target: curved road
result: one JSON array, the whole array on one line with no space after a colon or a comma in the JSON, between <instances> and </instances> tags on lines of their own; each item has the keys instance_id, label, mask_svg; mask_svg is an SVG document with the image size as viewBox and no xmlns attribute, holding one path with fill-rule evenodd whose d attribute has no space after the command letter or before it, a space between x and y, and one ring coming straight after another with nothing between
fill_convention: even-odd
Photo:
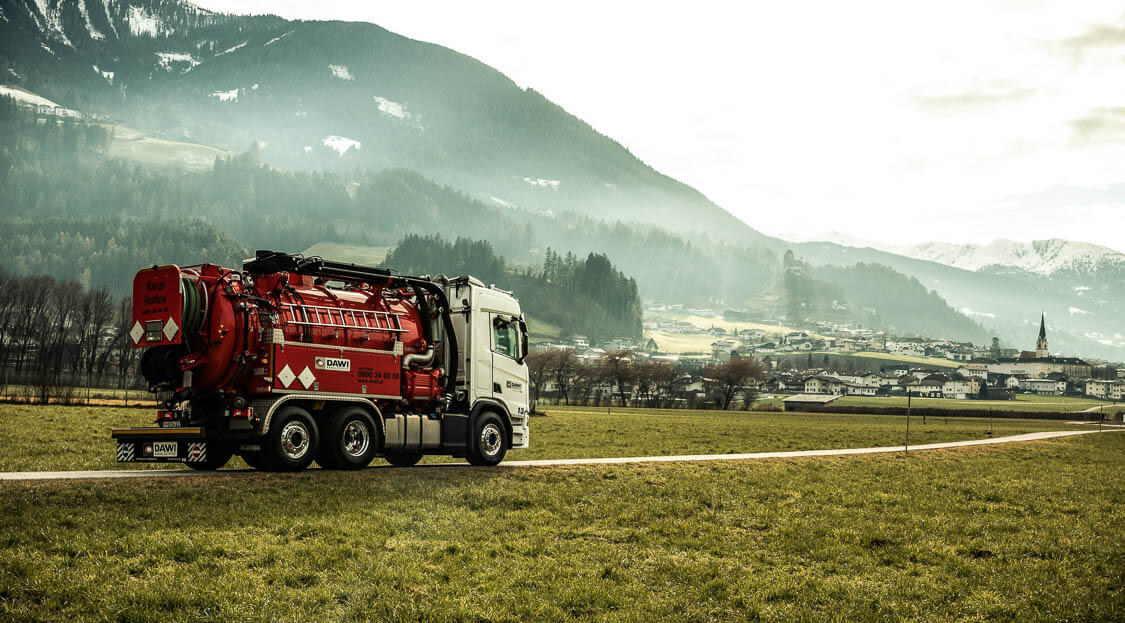
<instances>
[{"instance_id":1,"label":"curved road","mask_svg":"<svg viewBox=\"0 0 1125 623\"><path fill-rule=\"evenodd\" d=\"M748 460L776 458L839 456L919 451L1042 440L1088 434L1097 434L1098 430L1040 432L987 439L948 442L911 446L907 448L903 446L748 453L742 454L717 454L629 457L530 460L504 462L498 467L505 468L565 466L570 465L625 464L648 463ZM127 470L4 472L0 472L0 481L26 481L137 478L206 477L243 475L257 473L253 470L232 470L210 471L153 469L149 470ZM422 464L417 468L471 468L467 463ZM390 464L367 469L391 469Z\"/></svg>"}]
</instances>

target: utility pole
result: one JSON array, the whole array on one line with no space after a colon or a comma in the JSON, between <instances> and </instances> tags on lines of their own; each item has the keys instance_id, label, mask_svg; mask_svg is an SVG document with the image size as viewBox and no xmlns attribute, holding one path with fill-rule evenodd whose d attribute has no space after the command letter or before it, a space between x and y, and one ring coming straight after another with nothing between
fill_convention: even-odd
<instances>
[{"instance_id":1,"label":"utility pole","mask_svg":"<svg viewBox=\"0 0 1125 623\"><path fill-rule=\"evenodd\" d=\"M909 438L910 415L911 407L911 398L912 392L908 389L907 394L908 400L906 422L906 438L904 447L904 451L908 454Z\"/></svg>"}]
</instances>

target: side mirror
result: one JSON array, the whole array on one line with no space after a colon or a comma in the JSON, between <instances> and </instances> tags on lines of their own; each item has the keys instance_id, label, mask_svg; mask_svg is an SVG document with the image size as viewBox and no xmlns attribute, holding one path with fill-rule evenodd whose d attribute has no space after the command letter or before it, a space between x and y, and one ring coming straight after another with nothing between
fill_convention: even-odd
<instances>
[{"instance_id":1,"label":"side mirror","mask_svg":"<svg viewBox=\"0 0 1125 623\"><path fill-rule=\"evenodd\" d=\"M520 355L516 362L523 364L528 354L528 331L526 323L521 316L518 320L518 324L521 336Z\"/></svg>"}]
</instances>

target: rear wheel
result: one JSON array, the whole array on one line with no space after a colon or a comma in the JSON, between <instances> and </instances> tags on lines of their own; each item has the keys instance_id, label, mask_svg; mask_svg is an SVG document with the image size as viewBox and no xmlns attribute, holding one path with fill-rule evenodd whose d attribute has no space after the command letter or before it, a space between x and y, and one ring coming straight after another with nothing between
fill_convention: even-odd
<instances>
[{"instance_id":1,"label":"rear wheel","mask_svg":"<svg viewBox=\"0 0 1125 623\"><path fill-rule=\"evenodd\" d=\"M379 446L379 433L374 421L365 409L355 406L349 406L341 409L331 415L326 422L321 440L317 462L323 467L333 469L361 469L371 462Z\"/></svg>"},{"instance_id":2,"label":"rear wheel","mask_svg":"<svg viewBox=\"0 0 1125 623\"><path fill-rule=\"evenodd\" d=\"M422 452L418 451L385 451L385 459L392 465L398 467L410 467L418 463L422 457Z\"/></svg>"},{"instance_id":3,"label":"rear wheel","mask_svg":"<svg viewBox=\"0 0 1125 623\"><path fill-rule=\"evenodd\" d=\"M206 455L203 461L187 461L186 465L190 468L197 470L216 470L227 464L233 455L233 452L229 445L219 442L206 442Z\"/></svg>"},{"instance_id":4,"label":"rear wheel","mask_svg":"<svg viewBox=\"0 0 1125 623\"><path fill-rule=\"evenodd\" d=\"M289 406L282 409L271 424L270 429L263 439L261 456L263 460L265 469L272 471L300 471L308 467L316 456L319 444L319 432L315 423L307 411L297 406Z\"/></svg>"},{"instance_id":5,"label":"rear wheel","mask_svg":"<svg viewBox=\"0 0 1125 623\"><path fill-rule=\"evenodd\" d=\"M470 451L467 457L468 462L477 466L494 466L501 462L506 452L507 442L504 426L499 416L490 412L484 412L477 419L470 442Z\"/></svg>"}]
</instances>

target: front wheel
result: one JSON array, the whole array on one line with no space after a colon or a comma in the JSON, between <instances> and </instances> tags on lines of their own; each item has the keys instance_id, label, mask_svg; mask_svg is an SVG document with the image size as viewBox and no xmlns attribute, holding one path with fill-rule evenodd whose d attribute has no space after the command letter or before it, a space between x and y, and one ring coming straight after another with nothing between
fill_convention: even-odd
<instances>
[{"instance_id":1,"label":"front wheel","mask_svg":"<svg viewBox=\"0 0 1125 623\"><path fill-rule=\"evenodd\" d=\"M494 413L486 412L479 417L474 427L470 445L470 451L467 457L469 463L476 466L493 466L499 464L505 456L507 445L507 438L503 424L499 416Z\"/></svg>"},{"instance_id":2,"label":"front wheel","mask_svg":"<svg viewBox=\"0 0 1125 623\"><path fill-rule=\"evenodd\" d=\"M300 471L308 467L316 456L319 443L319 432L314 421L307 411L297 406L286 407L276 416L262 442L262 450L261 454L265 468L270 471Z\"/></svg>"}]
</instances>

